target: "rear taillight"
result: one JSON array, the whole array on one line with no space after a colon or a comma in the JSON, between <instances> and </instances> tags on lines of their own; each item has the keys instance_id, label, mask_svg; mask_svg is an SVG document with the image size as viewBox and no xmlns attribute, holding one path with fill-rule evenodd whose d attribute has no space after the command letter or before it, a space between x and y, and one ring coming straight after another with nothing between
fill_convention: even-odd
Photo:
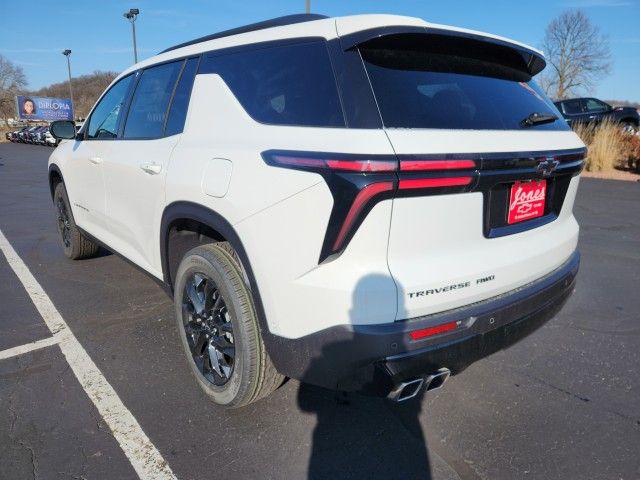
<instances>
[{"instance_id":1,"label":"rear taillight","mask_svg":"<svg viewBox=\"0 0 640 480\"><path fill-rule=\"evenodd\" d=\"M268 151L261 154L267 164L277 167L313 172L323 176L332 194L334 202L320 257L320 262L344 250L366 216L376 204L395 195L409 196L463 192L473 183L477 161L465 159L427 159L415 158L399 159L393 155L361 155L282 151Z\"/></svg>"}]
</instances>

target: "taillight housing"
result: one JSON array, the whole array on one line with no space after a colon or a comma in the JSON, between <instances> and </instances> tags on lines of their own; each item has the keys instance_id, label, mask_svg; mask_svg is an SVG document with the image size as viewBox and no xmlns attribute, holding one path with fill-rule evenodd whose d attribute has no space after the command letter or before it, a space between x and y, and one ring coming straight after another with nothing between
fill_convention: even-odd
<instances>
[{"instance_id":1,"label":"taillight housing","mask_svg":"<svg viewBox=\"0 0 640 480\"><path fill-rule=\"evenodd\" d=\"M463 192L471 188L475 178L477 164L475 160L463 159L437 159L404 158L393 155L368 155L270 150L262 153L262 157L267 164L276 167L314 172L322 176L330 189L334 202L320 256L319 263L342 253L366 216L377 203L395 196L409 196Z\"/></svg>"}]
</instances>

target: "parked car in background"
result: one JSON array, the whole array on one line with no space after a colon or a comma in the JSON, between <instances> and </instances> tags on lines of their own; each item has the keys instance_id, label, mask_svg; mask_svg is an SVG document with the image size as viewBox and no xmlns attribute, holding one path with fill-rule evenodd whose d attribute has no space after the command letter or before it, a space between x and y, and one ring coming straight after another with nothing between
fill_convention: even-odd
<instances>
[{"instance_id":1,"label":"parked car in background","mask_svg":"<svg viewBox=\"0 0 640 480\"><path fill-rule=\"evenodd\" d=\"M46 126L40 126L30 132L29 137L29 143L34 144L41 144L41 138L40 136L44 129L49 128Z\"/></svg>"},{"instance_id":2,"label":"parked car in background","mask_svg":"<svg viewBox=\"0 0 640 480\"><path fill-rule=\"evenodd\" d=\"M637 110L632 107L614 107L602 101L595 98L576 98L553 102L560 111L569 124L576 122L592 124L598 124L606 119L613 122L620 123L624 130L634 134L638 132L640 121L640 117Z\"/></svg>"},{"instance_id":3,"label":"parked car in background","mask_svg":"<svg viewBox=\"0 0 640 480\"><path fill-rule=\"evenodd\" d=\"M9 131L5 133L5 136L6 140L11 141L12 136L12 132Z\"/></svg>"},{"instance_id":4,"label":"parked car in background","mask_svg":"<svg viewBox=\"0 0 640 480\"><path fill-rule=\"evenodd\" d=\"M43 145L49 146L53 146L54 147L58 145L59 141L52 135L49 127L47 127L47 128L42 135L43 141Z\"/></svg>"},{"instance_id":5,"label":"parked car in background","mask_svg":"<svg viewBox=\"0 0 640 480\"><path fill-rule=\"evenodd\" d=\"M19 131L17 139L18 142L24 143L28 143L29 141L29 134L38 127L36 126L31 126L23 129Z\"/></svg>"}]
</instances>

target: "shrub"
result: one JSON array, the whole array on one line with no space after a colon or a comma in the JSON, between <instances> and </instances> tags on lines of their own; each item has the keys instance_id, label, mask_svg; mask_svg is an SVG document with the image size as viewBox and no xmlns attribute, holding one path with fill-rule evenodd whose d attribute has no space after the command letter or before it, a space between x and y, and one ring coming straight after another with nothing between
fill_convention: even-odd
<instances>
[{"instance_id":1,"label":"shrub","mask_svg":"<svg viewBox=\"0 0 640 480\"><path fill-rule=\"evenodd\" d=\"M574 130L588 147L588 155L585 167L587 171L604 171L613 169L627 164L630 155L637 155L638 152L634 152L630 144L636 145L635 140L631 140L634 136L623 132L619 124L609 120L605 120L598 125L580 124L574 125Z\"/></svg>"},{"instance_id":2,"label":"shrub","mask_svg":"<svg viewBox=\"0 0 640 480\"><path fill-rule=\"evenodd\" d=\"M623 139L625 151L625 156L623 166L625 166L632 170L640 171L640 135L625 135Z\"/></svg>"}]
</instances>

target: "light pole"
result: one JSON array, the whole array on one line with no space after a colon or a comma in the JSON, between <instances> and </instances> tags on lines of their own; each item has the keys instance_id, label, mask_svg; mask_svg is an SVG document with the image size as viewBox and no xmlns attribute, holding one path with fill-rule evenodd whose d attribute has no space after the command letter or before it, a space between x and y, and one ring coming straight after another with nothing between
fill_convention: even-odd
<instances>
[{"instance_id":1,"label":"light pole","mask_svg":"<svg viewBox=\"0 0 640 480\"><path fill-rule=\"evenodd\" d=\"M133 43L134 53L134 63L138 63L137 51L136 36L135 23L136 19L139 14L139 9L133 8L123 14L124 17L129 20L132 26Z\"/></svg>"},{"instance_id":2,"label":"light pole","mask_svg":"<svg viewBox=\"0 0 640 480\"><path fill-rule=\"evenodd\" d=\"M66 49L61 53L66 56L68 69L69 88L70 96L72 107L72 121L75 117L74 114L75 104L73 98L72 81L70 65L70 56L72 52L70 49Z\"/></svg>"},{"instance_id":3,"label":"light pole","mask_svg":"<svg viewBox=\"0 0 640 480\"><path fill-rule=\"evenodd\" d=\"M306 0L306 13L309 14L311 13L311 0Z\"/></svg>"}]
</instances>

